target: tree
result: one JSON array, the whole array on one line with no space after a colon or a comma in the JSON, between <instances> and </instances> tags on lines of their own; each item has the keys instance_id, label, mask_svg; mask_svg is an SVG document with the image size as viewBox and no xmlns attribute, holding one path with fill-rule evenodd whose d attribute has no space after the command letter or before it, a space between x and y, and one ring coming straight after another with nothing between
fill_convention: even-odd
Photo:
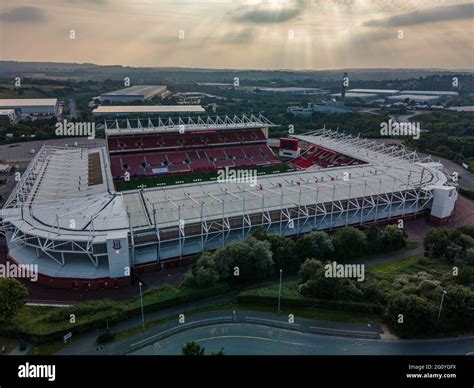
<instances>
[{"instance_id":1,"label":"tree","mask_svg":"<svg viewBox=\"0 0 474 388\"><path fill-rule=\"evenodd\" d=\"M28 295L28 291L26 287L17 280L12 278L2 278L0 281L0 318L2 318L9 321L15 316L20 308L26 303L26 299Z\"/></svg>"},{"instance_id":2,"label":"tree","mask_svg":"<svg viewBox=\"0 0 474 388\"><path fill-rule=\"evenodd\" d=\"M448 330L453 329L457 330L461 329L468 330L472 330L474 326L474 316L473 312L474 304L474 292L463 286L456 285L446 288L446 294L441 317L441 322Z\"/></svg>"},{"instance_id":3,"label":"tree","mask_svg":"<svg viewBox=\"0 0 474 388\"><path fill-rule=\"evenodd\" d=\"M259 241L251 237L246 240L246 245L250 248L248 254L248 259L252 265L251 266L252 270L247 274L245 274L244 278L254 280L260 280L264 279L272 274L274 270L274 262L272 258L273 255L271 249L271 244L267 241Z\"/></svg>"},{"instance_id":4,"label":"tree","mask_svg":"<svg viewBox=\"0 0 474 388\"><path fill-rule=\"evenodd\" d=\"M204 347L203 347L196 342L192 341L185 343L182 348L182 354L188 356L199 356L204 355L204 351L205 351Z\"/></svg>"},{"instance_id":5,"label":"tree","mask_svg":"<svg viewBox=\"0 0 474 388\"><path fill-rule=\"evenodd\" d=\"M397 292L390 299L385 314L386 319L396 334L403 338L416 337L425 337L433 334L436 328L436 323L437 307L426 299L412 294L408 294Z\"/></svg>"},{"instance_id":6,"label":"tree","mask_svg":"<svg viewBox=\"0 0 474 388\"><path fill-rule=\"evenodd\" d=\"M294 253L294 248L295 244L293 240L275 234L271 234L260 228L255 230L250 235L260 241L266 241L270 243L270 247L273 254L272 257L275 265L274 267L276 270L283 269L284 272L289 272L293 273L297 271L301 264L300 258L296 257Z\"/></svg>"},{"instance_id":7,"label":"tree","mask_svg":"<svg viewBox=\"0 0 474 388\"><path fill-rule=\"evenodd\" d=\"M332 236L332 240L334 247L334 256L336 260L341 260L346 261L352 258L356 258L364 255L367 251L367 239L365 234L361 231L355 228L351 227L346 227L339 230Z\"/></svg>"},{"instance_id":8,"label":"tree","mask_svg":"<svg viewBox=\"0 0 474 388\"><path fill-rule=\"evenodd\" d=\"M199 258L194 266L184 274L183 285L193 288L203 288L210 287L216 284L220 281L220 278L215 258L213 254L208 252L204 252Z\"/></svg>"},{"instance_id":9,"label":"tree","mask_svg":"<svg viewBox=\"0 0 474 388\"><path fill-rule=\"evenodd\" d=\"M323 268L323 266L321 262L315 259L306 259L303 264L302 264L298 273L299 281L299 283L304 283L308 281L312 276L315 273Z\"/></svg>"},{"instance_id":10,"label":"tree","mask_svg":"<svg viewBox=\"0 0 474 388\"><path fill-rule=\"evenodd\" d=\"M220 278L229 282L243 282L263 279L271 275L274 270L274 263L272 257L272 253L269 241L261 241L250 235L245 241L231 243L215 252L214 256L215 258L216 268L220 275ZM238 267L238 276L235 276L234 271Z\"/></svg>"},{"instance_id":11,"label":"tree","mask_svg":"<svg viewBox=\"0 0 474 388\"><path fill-rule=\"evenodd\" d=\"M226 355L224 353L224 348L221 348L220 350L216 352L212 352L211 355L216 356L222 356Z\"/></svg>"},{"instance_id":12,"label":"tree","mask_svg":"<svg viewBox=\"0 0 474 388\"><path fill-rule=\"evenodd\" d=\"M474 239L469 234L471 229L467 228L460 228L452 230L444 228L430 230L425 237L424 241L425 251L425 255L433 259L439 259L451 263L468 264L472 262L471 252L474 247Z\"/></svg>"},{"instance_id":13,"label":"tree","mask_svg":"<svg viewBox=\"0 0 474 388\"><path fill-rule=\"evenodd\" d=\"M395 225L387 225L384 230L380 238L380 245L384 251L388 251L389 252L406 246L406 240L405 235L403 230L399 228Z\"/></svg>"},{"instance_id":14,"label":"tree","mask_svg":"<svg viewBox=\"0 0 474 388\"><path fill-rule=\"evenodd\" d=\"M379 241L381 233L379 228L374 224L372 224L365 230L367 245L367 249L368 253L374 253L378 252L380 248L379 243Z\"/></svg>"},{"instance_id":15,"label":"tree","mask_svg":"<svg viewBox=\"0 0 474 388\"><path fill-rule=\"evenodd\" d=\"M431 257L429 258L438 259L442 257L445 251L447 246L450 244L452 236L452 232L445 228L439 228L437 229L432 229L426 234L424 239L425 255Z\"/></svg>"},{"instance_id":16,"label":"tree","mask_svg":"<svg viewBox=\"0 0 474 388\"><path fill-rule=\"evenodd\" d=\"M319 260L324 260L332 254L334 250L333 244L328 234L324 232L317 231L305 235L299 238L296 243L294 248L295 254L301 261L307 258L315 258Z\"/></svg>"}]
</instances>

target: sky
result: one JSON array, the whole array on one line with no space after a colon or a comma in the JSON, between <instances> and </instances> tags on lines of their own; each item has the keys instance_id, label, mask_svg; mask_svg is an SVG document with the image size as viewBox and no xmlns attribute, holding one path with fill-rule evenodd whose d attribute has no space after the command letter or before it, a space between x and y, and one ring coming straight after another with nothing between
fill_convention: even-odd
<instances>
[{"instance_id":1,"label":"sky","mask_svg":"<svg viewBox=\"0 0 474 388\"><path fill-rule=\"evenodd\" d=\"M0 60L39 61L78 63L114 64L132 66L158 66L248 69L278 69L315 70L349 68L474 68L474 0L436 0L34 0L0 0Z\"/></svg>"}]
</instances>

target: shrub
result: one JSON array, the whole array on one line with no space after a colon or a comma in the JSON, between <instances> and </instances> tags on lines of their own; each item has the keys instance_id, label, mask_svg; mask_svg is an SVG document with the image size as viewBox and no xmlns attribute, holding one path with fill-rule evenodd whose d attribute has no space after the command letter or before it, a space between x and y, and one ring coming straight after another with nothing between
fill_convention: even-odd
<instances>
[{"instance_id":1,"label":"shrub","mask_svg":"<svg viewBox=\"0 0 474 388\"><path fill-rule=\"evenodd\" d=\"M113 333L109 330L107 330L107 331L101 334L97 337L96 342L98 344L103 344L111 341L115 338L115 334Z\"/></svg>"}]
</instances>

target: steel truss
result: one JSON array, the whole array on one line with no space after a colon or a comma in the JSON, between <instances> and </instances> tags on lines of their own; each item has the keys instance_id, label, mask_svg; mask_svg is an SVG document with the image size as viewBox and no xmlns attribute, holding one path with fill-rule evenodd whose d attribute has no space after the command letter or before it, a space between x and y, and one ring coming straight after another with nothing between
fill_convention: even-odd
<instances>
[{"instance_id":1,"label":"steel truss","mask_svg":"<svg viewBox=\"0 0 474 388\"><path fill-rule=\"evenodd\" d=\"M106 120L104 124L106 135L117 135L130 134L178 132L183 129L187 131L218 129L236 129L266 127L272 127L276 125L262 115L248 115L243 114L242 116L212 116L202 117L200 116L192 118L192 116L163 119L161 117L154 119L150 118L142 119L124 119Z\"/></svg>"}]
</instances>

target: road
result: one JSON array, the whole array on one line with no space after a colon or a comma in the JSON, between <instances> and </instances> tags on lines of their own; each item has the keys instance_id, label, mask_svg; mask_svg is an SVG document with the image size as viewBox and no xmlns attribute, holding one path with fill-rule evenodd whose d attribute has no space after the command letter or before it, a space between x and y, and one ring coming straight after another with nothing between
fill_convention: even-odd
<instances>
[{"instance_id":1,"label":"road","mask_svg":"<svg viewBox=\"0 0 474 388\"><path fill-rule=\"evenodd\" d=\"M77 113L76 102L74 97L70 97L68 100L69 110L69 119L72 120L77 118Z\"/></svg>"},{"instance_id":2,"label":"road","mask_svg":"<svg viewBox=\"0 0 474 388\"><path fill-rule=\"evenodd\" d=\"M381 340L348 338L296 332L294 331L252 324L224 324L215 326L201 327L177 334L132 353L134 355L179 355L183 344L189 341L195 341L205 348L205 355L223 348L226 355L465 355L474 350L474 338L420 341L422 340Z\"/></svg>"}]
</instances>

